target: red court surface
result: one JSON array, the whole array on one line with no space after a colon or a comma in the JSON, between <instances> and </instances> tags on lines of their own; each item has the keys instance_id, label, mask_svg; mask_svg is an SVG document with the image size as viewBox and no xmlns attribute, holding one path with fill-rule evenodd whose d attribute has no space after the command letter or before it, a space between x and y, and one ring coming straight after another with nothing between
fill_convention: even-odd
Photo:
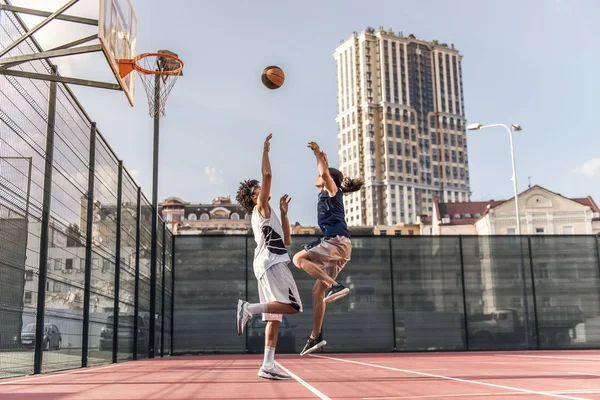
<instances>
[{"instance_id":1,"label":"red court surface","mask_svg":"<svg viewBox=\"0 0 600 400\"><path fill-rule=\"evenodd\" d=\"M258 368L262 362L262 356L214 356L174 357L154 360L136 361L52 374L0 380L0 400L112 399L164 399L175 400L198 399L357 399L380 400L405 399L535 399L550 398L573 399L600 399L600 351L553 351L548 352L423 353L419 354L321 354L302 357L295 355L277 355L276 359L283 368L293 375L294 379L287 381L269 381L257 377Z\"/></svg>"}]
</instances>

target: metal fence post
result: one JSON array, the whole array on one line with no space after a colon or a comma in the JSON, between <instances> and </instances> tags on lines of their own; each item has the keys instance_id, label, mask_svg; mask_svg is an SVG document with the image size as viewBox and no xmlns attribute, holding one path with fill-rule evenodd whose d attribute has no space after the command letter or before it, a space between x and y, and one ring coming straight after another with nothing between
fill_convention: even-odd
<instances>
[{"instance_id":1,"label":"metal fence post","mask_svg":"<svg viewBox=\"0 0 600 400\"><path fill-rule=\"evenodd\" d=\"M139 256L140 258L141 223L140 219L141 213L141 188L138 186L137 191L136 225L136 249L134 287L134 318L133 327L134 331L133 346L133 359L137 360L138 356L139 340L139 326L138 322L139 314L139 290L140 268Z\"/></svg>"},{"instance_id":2,"label":"metal fence post","mask_svg":"<svg viewBox=\"0 0 600 400\"><path fill-rule=\"evenodd\" d=\"M172 234L172 252L171 257L172 255L171 268L171 308L170 331L170 355L173 355L174 347L174 314L175 284L175 255L176 243L175 236L176 235Z\"/></svg>"},{"instance_id":3,"label":"metal fence post","mask_svg":"<svg viewBox=\"0 0 600 400\"><path fill-rule=\"evenodd\" d=\"M396 334L396 320L395 299L394 280L393 265L393 261L392 242L390 237L388 237L389 260L390 272L390 282L391 296L392 312L393 334L393 348L395 352L397 348L396 345L397 341Z\"/></svg>"},{"instance_id":4,"label":"metal fence post","mask_svg":"<svg viewBox=\"0 0 600 400\"><path fill-rule=\"evenodd\" d=\"M40 374L42 370L43 344L45 313L45 304L47 273L50 221L53 160L57 91L57 82L50 82L49 93L47 128L44 173L44 180L40 242L38 288L35 341L34 366L34 374ZM57 66L52 66L52 74L57 75Z\"/></svg>"},{"instance_id":5,"label":"metal fence post","mask_svg":"<svg viewBox=\"0 0 600 400\"><path fill-rule=\"evenodd\" d=\"M120 160L118 164L118 180L116 222L116 237L115 260L115 270L114 274L115 278L114 287L113 335L112 362L115 363L118 361L118 337L119 317L120 305L119 307L120 298L119 294L120 290L120 277L121 255L121 245L122 203L122 188L123 166L123 162Z\"/></svg>"},{"instance_id":6,"label":"metal fence post","mask_svg":"<svg viewBox=\"0 0 600 400\"><path fill-rule=\"evenodd\" d=\"M87 367L88 361L89 335L90 303L90 294L92 262L92 242L93 230L94 208L94 192L95 170L96 125L96 123L92 121L90 136L89 163L88 189L87 194L86 241L84 281L83 314L82 345L82 367Z\"/></svg>"},{"instance_id":7,"label":"metal fence post","mask_svg":"<svg viewBox=\"0 0 600 400\"><path fill-rule=\"evenodd\" d=\"M463 246L462 236L459 236L459 250L461 273L461 278L463 301L464 324L465 340L465 350L469 350L469 341L468 318L468 312L466 291L464 263Z\"/></svg>"},{"instance_id":8,"label":"metal fence post","mask_svg":"<svg viewBox=\"0 0 600 400\"><path fill-rule=\"evenodd\" d=\"M527 237L528 243L529 260L530 266L530 273L532 284L533 309L534 311L534 323L536 339L536 347L539 351L540 347L540 338L539 340L540 334L539 329L537 303L535 285L535 279L533 258L532 249L531 237L529 236Z\"/></svg>"},{"instance_id":9,"label":"metal fence post","mask_svg":"<svg viewBox=\"0 0 600 400\"><path fill-rule=\"evenodd\" d=\"M248 253L248 236L246 235L244 236L245 244L245 295L245 299L247 302L249 298L248 283L248 270L249 266ZM246 352L249 352L249 346L248 329L245 329L245 340Z\"/></svg>"},{"instance_id":10,"label":"metal fence post","mask_svg":"<svg viewBox=\"0 0 600 400\"><path fill-rule=\"evenodd\" d=\"M599 272L600 274L600 234L599 234L595 236L596 242L596 252L598 264Z\"/></svg>"},{"instance_id":11,"label":"metal fence post","mask_svg":"<svg viewBox=\"0 0 600 400\"><path fill-rule=\"evenodd\" d=\"M164 343L165 321L165 274L166 268L165 264L166 258L166 233L167 227L163 220L162 250L162 292L161 299L162 297L161 312L161 347L160 351L161 357L164 357Z\"/></svg>"}]
</instances>

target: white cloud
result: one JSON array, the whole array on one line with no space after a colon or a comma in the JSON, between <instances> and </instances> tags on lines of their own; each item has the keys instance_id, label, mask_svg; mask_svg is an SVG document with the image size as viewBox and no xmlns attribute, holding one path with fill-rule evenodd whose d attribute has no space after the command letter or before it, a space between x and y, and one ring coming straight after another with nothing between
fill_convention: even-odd
<instances>
[{"instance_id":1,"label":"white cloud","mask_svg":"<svg viewBox=\"0 0 600 400\"><path fill-rule=\"evenodd\" d=\"M576 172L577 172L587 177L592 177L599 173L600 171L600 158L595 158L590 160L589 160L578 166L577 165Z\"/></svg>"},{"instance_id":2,"label":"white cloud","mask_svg":"<svg viewBox=\"0 0 600 400\"><path fill-rule=\"evenodd\" d=\"M223 170L219 169L215 167L208 167L208 165L205 169L204 173L208 178L209 182L215 184L219 184L223 183Z\"/></svg>"}]
</instances>

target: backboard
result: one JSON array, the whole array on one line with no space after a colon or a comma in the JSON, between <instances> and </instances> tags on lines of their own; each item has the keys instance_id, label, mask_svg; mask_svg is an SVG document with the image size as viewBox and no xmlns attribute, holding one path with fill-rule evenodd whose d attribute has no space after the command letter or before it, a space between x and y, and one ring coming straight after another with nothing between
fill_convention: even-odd
<instances>
[{"instance_id":1,"label":"backboard","mask_svg":"<svg viewBox=\"0 0 600 400\"><path fill-rule=\"evenodd\" d=\"M133 59L136 55L137 33L137 19L130 0L99 0L100 7L98 25L99 30L98 37L108 62L112 69L116 79L130 102L131 106L134 106L135 98L135 93L136 73L131 73L122 78L120 77L118 59Z\"/></svg>"}]
</instances>

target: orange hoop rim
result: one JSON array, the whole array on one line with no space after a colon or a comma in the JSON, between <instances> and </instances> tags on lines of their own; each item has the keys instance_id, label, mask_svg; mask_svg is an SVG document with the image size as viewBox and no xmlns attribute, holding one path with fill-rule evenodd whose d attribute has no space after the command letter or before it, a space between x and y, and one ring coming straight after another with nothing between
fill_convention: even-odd
<instances>
[{"instance_id":1,"label":"orange hoop rim","mask_svg":"<svg viewBox=\"0 0 600 400\"><path fill-rule=\"evenodd\" d=\"M166 53L152 52L150 53L142 53L131 59L121 59L118 61L119 65L119 72L122 78L126 76L134 70L147 75L178 75L182 71L184 64L182 60L176 56ZM180 66L174 70L164 71L150 70L137 65L138 61L146 57L151 57L153 56L167 58L178 62Z\"/></svg>"}]
</instances>

